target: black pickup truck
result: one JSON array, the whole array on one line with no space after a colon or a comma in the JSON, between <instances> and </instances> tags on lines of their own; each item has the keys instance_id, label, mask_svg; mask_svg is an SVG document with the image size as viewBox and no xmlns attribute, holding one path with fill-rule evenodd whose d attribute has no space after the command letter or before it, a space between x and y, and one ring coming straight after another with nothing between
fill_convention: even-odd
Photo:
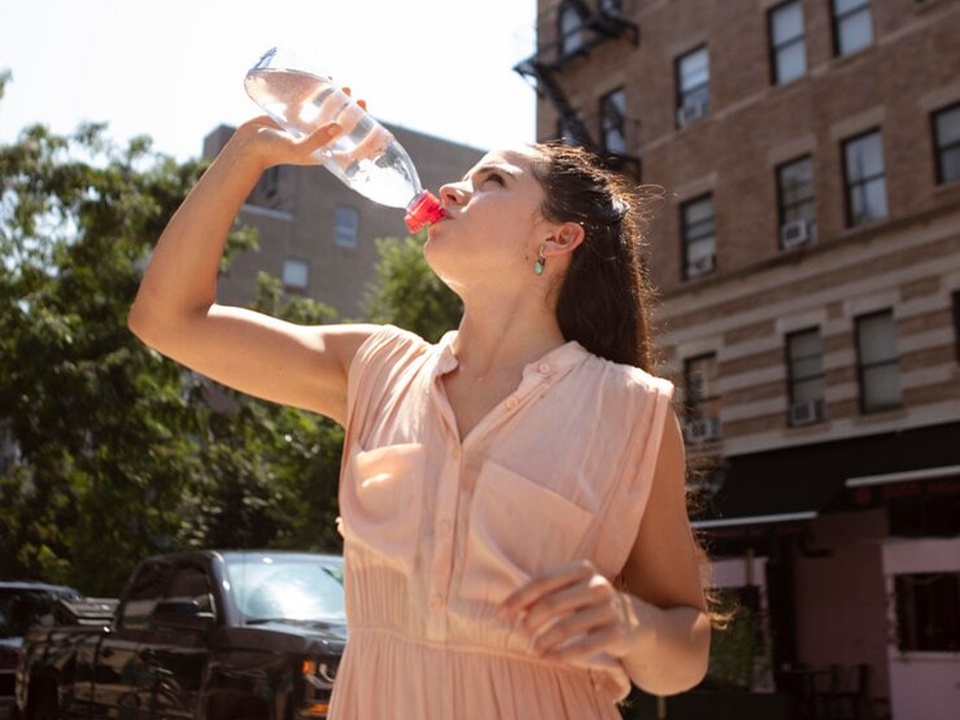
<instances>
[{"instance_id":1,"label":"black pickup truck","mask_svg":"<svg viewBox=\"0 0 960 720\"><path fill-rule=\"evenodd\" d=\"M90 719L131 720L305 720L325 717L336 672L346 639L342 566L340 556L289 552L201 551L154 556L140 563L118 600L61 601L57 626L35 628L27 635L16 676L16 709L24 720Z\"/></svg>"}]
</instances>

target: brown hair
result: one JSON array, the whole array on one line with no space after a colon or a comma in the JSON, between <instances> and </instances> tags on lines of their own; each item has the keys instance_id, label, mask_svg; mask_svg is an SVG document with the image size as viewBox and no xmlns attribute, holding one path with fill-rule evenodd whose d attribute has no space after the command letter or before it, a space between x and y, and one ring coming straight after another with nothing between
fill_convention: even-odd
<instances>
[{"instance_id":1,"label":"brown hair","mask_svg":"<svg viewBox=\"0 0 960 720\"><path fill-rule=\"evenodd\" d=\"M642 233L651 189L632 187L621 174L602 168L597 156L582 148L556 143L532 145L538 156L533 165L533 173L544 189L545 197L541 210L546 219L556 222L576 222L584 228L585 239L572 255L570 266L560 286L557 302L558 321L566 340L575 340L595 355L653 372L654 358L649 315L653 293L641 260Z\"/></svg>"},{"instance_id":2,"label":"brown hair","mask_svg":"<svg viewBox=\"0 0 960 720\"><path fill-rule=\"evenodd\" d=\"M651 373L655 371L655 357L650 315L655 295L641 258L644 245L643 232L647 224L653 202L663 198L659 187L633 185L617 172L603 168L599 157L584 148L555 143L533 144L538 157L533 161L533 171L546 195L540 212L552 222L576 222L584 228L585 239L574 251L568 271L559 289L557 314L561 329L567 340L575 340L594 354L616 362L633 365ZM707 611L715 628L724 628L732 616L719 607L718 595L706 588ZM709 557L699 537L695 534L696 549L701 561L709 566ZM696 499L688 492L688 511L696 512ZM688 462L688 472L697 472Z\"/></svg>"}]
</instances>

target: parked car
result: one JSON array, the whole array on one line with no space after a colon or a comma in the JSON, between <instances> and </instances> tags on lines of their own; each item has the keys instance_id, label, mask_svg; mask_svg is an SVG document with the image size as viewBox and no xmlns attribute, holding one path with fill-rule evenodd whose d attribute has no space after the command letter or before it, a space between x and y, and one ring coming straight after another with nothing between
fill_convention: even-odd
<instances>
[{"instance_id":1,"label":"parked car","mask_svg":"<svg viewBox=\"0 0 960 720\"><path fill-rule=\"evenodd\" d=\"M76 599L80 595L74 588L37 582L14 582L2 581L0 585L0 712L6 713L13 707L14 699L15 670L19 659L25 635L31 627L45 622L52 625L55 604L58 599Z\"/></svg>"},{"instance_id":2,"label":"parked car","mask_svg":"<svg viewBox=\"0 0 960 720\"><path fill-rule=\"evenodd\" d=\"M17 671L16 704L24 720L53 720L59 717L85 717L94 720L151 717L202 720L308 720L325 717L338 665L346 640L342 557L333 555L266 551L197 551L153 556L139 564L117 601L98 599L60 602L57 626L36 628L28 634Z\"/></svg>"}]
</instances>

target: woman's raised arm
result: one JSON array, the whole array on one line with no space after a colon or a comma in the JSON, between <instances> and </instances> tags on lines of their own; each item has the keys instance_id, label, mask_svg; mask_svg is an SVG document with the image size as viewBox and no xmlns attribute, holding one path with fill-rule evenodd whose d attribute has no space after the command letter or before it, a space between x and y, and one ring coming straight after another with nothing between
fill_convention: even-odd
<instances>
[{"instance_id":1,"label":"woman's raised arm","mask_svg":"<svg viewBox=\"0 0 960 720\"><path fill-rule=\"evenodd\" d=\"M356 350L373 329L370 325L300 326L245 309L216 304L217 273L228 233L239 209L266 168L278 164L315 164L311 154L337 137L342 130L333 122L304 138L296 140L267 118L258 118L241 125L168 223L155 249L128 318L128 326L145 344L211 379L257 397L314 411L343 423L346 412L347 369Z\"/></svg>"}]
</instances>

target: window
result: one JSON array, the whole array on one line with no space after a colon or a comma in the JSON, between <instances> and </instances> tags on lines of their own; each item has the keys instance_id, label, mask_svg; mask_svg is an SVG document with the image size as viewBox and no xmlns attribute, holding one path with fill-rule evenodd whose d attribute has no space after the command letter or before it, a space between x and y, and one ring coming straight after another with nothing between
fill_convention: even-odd
<instances>
[{"instance_id":1,"label":"window","mask_svg":"<svg viewBox=\"0 0 960 720\"><path fill-rule=\"evenodd\" d=\"M581 134L580 129L581 125L581 121L579 117L575 115L563 114L558 119L558 130L557 135L563 144L570 146L576 146L581 144Z\"/></svg>"},{"instance_id":2,"label":"window","mask_svg":"<svg viewBox=\"0 0 960 720\"><path fill-rule=\"evenodd\" d=\"M897 355L896 334L896 327L892 312L887 310L857 318L856 325L858 367L861 411L867 413L895 408L901 406L901 395L899 379L899 360Z\"/></svg>"},{"instance_id":3,"label":"window","mask_svg":"<svg viewBox=\"0 0 960 720\"><path fill-rule=\"evenodd\" d=\"M708 195L684 203L681 207L681 216L683 251L683 279L690 279L714 272L716 265L715 223L712 196Z\"/></svg>"},{"instance_id":4,"label":"window","mask_svg":"<svg viewBox=\"0 0 960 720\"><path fill-rule=\"evenodd\" d=\"M870 8L870 0L832 0L835 44L835 53L841 56L854 53L872 44L873 40L872 22Z\"/></svg>"},{"instance_id":5,"label":"window","mask_svg":"<svg viewBox=\"0 0 960 720\"><path fill-rule=\"evenodd\" d=\"M812 237L815 223L815 207L813 167L813 160L809 155L778 166L776 173L778 201L780 249L787 249L806 242Z\"/></svg>"},{"instance_id":6,"label":"window","mask_svg":"<svg viewBox=\"0 0 960 720\"><path fill-rule=\"evenodd\" d=\"M844 166L847 195L848 226L854 226L887 217L888 212L886 192L884 160L881 135L879 131L872 131L844 143Z\"/></svg>"},{"instance_id":7,"label":"window","mask_svg":"<svg viewBox=\"0 0 960 720\"><path fill-rule=\"evenodd\" d=\"M278 166L274 166L265 170L261 175L249 196L247 202L252 205L270 209L278 209L283 203L283 198L279 191L284 169Z\"/></svg>"},{"instance_id":8,"label":"window","mask_svg":"<svg viewBox=\"0 0 960 720\"><path fill-rule=\"evenodd\" d=\"M145 629L149 623L155 605L162 597L172 569L168 562L159 561L146 564L139 570L128 593L124 604L120 621L121 626L127 629Z\"/></svg>"},{"instance_id":9,"label":"window","mask_svg":"<svg viewBox=\"0 0 960 720\"><path fill-rule=\"evenodd\" d=\"M953 652L960 651L960 573L953 572L907 574L895 576L895 591L899 650L904 651Z\"/></svg>"},{"instance_id":10,"label":"window","mask_svg":"<svg viewBox=\"0 0 960 720\"><path fill-rule=\"evenodd\" d=\"M720 399L716 391L718 375L717 357L715 353L709 353L684 360L684 369L685 421L684 427L686 439L691 442L700 442L708 440L716 440L720 438Z\"/></svg>"},{"instance_id":11,"label":"window","mask_svg":"<svg viewBox=\"0 0 960 720\"><path fill-rule=\"evenodd\" d=\"M677 126L682 127L707 114L709 107L710 94L709 89L709 57L707 47L703 46L679 58L676 65L678 95L677 108Z\"/></svg>"},{"instance_id":12,"label":"window","mask_svg":"<svg viewBox=\"0 0 960 720\"><path fill-rule=\"evenodd\" d=\"M955 337L957 361L960 363L960 291L958 291L953 293L952 297L953 313L953 317Z\"/></svg>"},{"instance_id":13,"label":"window","mask_svg":"<svg viewBox=\"0 0 960 720\"><path fill-rule=\"evenodd\" d=\"M823 344L821 334L818 327L793 333L787 336L787 348L789 391L789 425L796 426L820 421L825 418L825 380L823 364Z\"/></svg>"},{"instance_id":14,"label":"window","mask_svg":"<svg viewBox=\"0 0 960 720\"><path fill-rule=\"evenodd\" d=\"M943 184L960 180L960 103L935 114L933 120L935 141L937 157L937 184Z\"/></svg>"},{"instance_id":15,"label":"window","mask_svg":"<svg viewBox=\"0 0 960 720\"><path fill-rule=\"evenodd\" d=\"M356 247L358 239L359 223L359 212L353 208L345 206L338 206L335 211L335 225L334 240L336 245L343 247Z\"/></svg>"},{"instance_id":16,"label":"window","mask_svg":"<svg viewBox=\"0 0 960 720\"><path fill-rule=\"evenodd\" d=\"M564 2L559 11L559 22L560 50L563 57L571 55L578 51L583 45L582 29L583 19L580 8L573 2Z\"/></svg>"},{"instance_id":17,"label":"window","mask_svg":"<svg viewBox=\"0 0 960 720\"><path fill-rule=\"evenodd\" d=\"M167 599L172 599L195 602L200 612L215 613L213 589L208 576L201 568L185 566L177 569L170 583L164 596Z\"/></svg>"},{"instance_id":18,"label":"window","mask_svg":"<svg viewBox=\"0 0 960 720\"><path fill-rule=\"evenodd\" d=\"M600 12L606 15L616 17L622 15L622 0L600 0L599 9L600 7Z\"/></svg>"},{"instance_id":19,"label":"window","mask_svg":"<svg viewBox=\"0 0 960 720\"><path fill-rule=\"evenodd\" d=\"M276 194L278 189L281 169L279 166L273 166L265 170L261 178L261 184L266 198L273 198Z\"/></svg>"},{"instance_id":20,"label":"window","mask_svg":"<svg viewBox=\"0 0 960 720\"><path fill-rule=\"evenodd\" d=\"M601 98L600 104L601 128L603 146L604 152L626 155L627 147L625 124L626 112L626 98L625 91L621 88L609 93Z\"/></svg>"},{"instance_id":21,"label":"window","mask_svg":"<svg viewBox=\"0 0 960 720\"><path fill-rule=\"evenodd\" d=\"M768 19L770 39L772 82L777 85L784 84L804 75L806 71L806 57L803 13L801 0L792 0L774 8L769 12Z\"/></svg>"},{"instance_id":22,"label":"window","mask_svg":"<svg viewBox=\"0 0 960 720\"><path fill-rule=\"evenodd\" d=\"M282 282L284 289L289 292L302 292L307 289L309 281L309 264L304 260L293 258L287 258L284 262L282 273Z\"/></svg>"}]
</instances>

